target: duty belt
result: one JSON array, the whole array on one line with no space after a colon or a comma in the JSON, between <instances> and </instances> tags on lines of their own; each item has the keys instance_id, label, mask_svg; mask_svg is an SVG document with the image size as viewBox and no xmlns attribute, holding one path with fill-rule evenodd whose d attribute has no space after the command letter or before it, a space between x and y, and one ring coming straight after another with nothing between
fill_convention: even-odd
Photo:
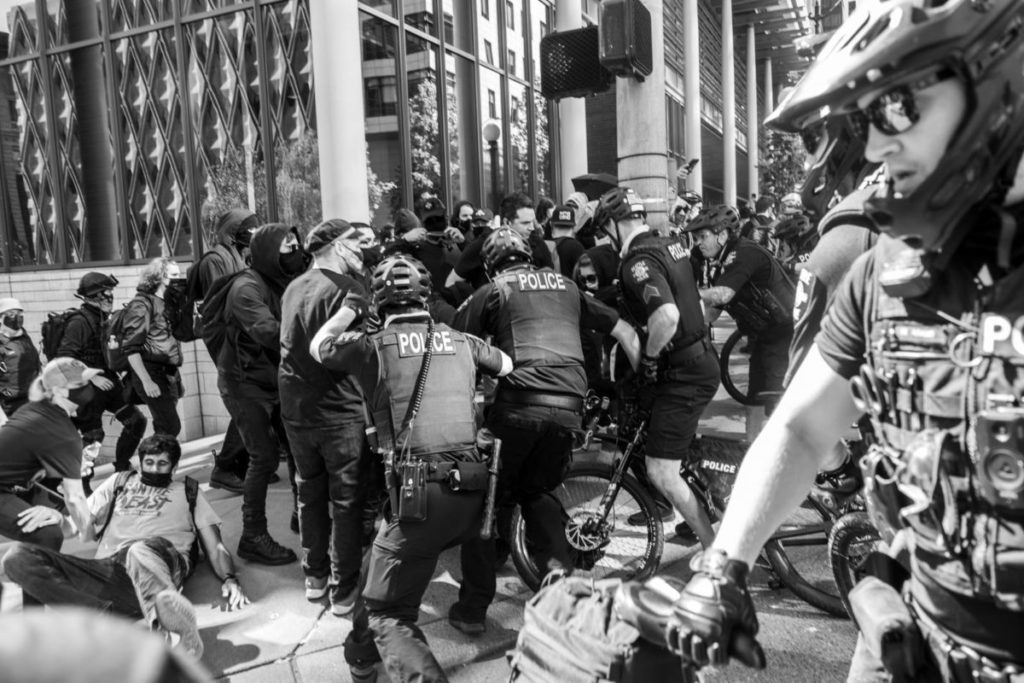
<instances>
[{"instance_id":1,"label":"duty belt","mask_svg":"<svg viewBox=\"0 0 1024 683\"><path fill-rule=\"evenodd\" d=\"M709 347L708 341L703 336L696 341L690 344L680 348L672 350L664 354L665 360L669 367L674 367L678 365L694 359L702 355Z\"/></svg>"},{"instance_id":2,"label":"duty belt","mask_svg":"<svg viewBox=\"0 0 1024 683\"><path fill-rule=\"evenodd\" d=\"M566 395L536 392L511 389L500 389L496 398L496 403L506 403L558 408L579 412L582 410L584 403L582 398Z\"/></svg>"},{"instance_id":3,"label":"duty belt","mask_svg":"<svg viewBox=\"0 0 1024 683\"><path fill-rule=\"evenodd\" d=\"M999 663L985 656L973 649L957 642L908 598L907 602L927 645L937 657L944 657L953 683L1024 683L1024 665L1010 663Z\"/></svg>"}]
</instances>

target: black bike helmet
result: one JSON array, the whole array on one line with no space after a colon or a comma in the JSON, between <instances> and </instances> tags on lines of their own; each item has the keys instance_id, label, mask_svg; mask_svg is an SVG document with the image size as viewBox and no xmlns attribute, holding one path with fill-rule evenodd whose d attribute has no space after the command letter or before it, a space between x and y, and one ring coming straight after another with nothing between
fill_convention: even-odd
<instances>
[{"instance_id":1,"label":"black bike helmet","mask_svg":"<svg viewBox=\"0 0 1024 683\"><path fill-rule=\"evenodd\" d=\"M781 220L775 224L772 236L777 240L788 243L795 252L801 253L810 250L812 242L817 242L818 234L814 224L806 214L797 214Z\"/></svg>"},{"instance_id":2,"label":"black bike helmet","mask_svg":"<svg viewBox=\"0 0 1024 683\"><path fill-rule=\"evenodd\" d=\"M765 122L776 129L795 132L833 116L853 113L861 96L919 83L923 77L951 72L964 82L967 103L963 118L936 169L912 192L901 198L884 191L867 203L864 209L882 229L910 240L915 246L944 254L936 263L943 266L969 226L963 220L970 208L981 201L1001 205L1020 159L1024 134L1024 29L1024 3L1014 0L891 0L865 4L835 33L805 76Z\"/></svg>"},{"instance_id":3,"label":"black bike helmet","mask_svg":"<svg viewBox=\"0 0 1024 683\"><path fill-rule=\"evenodd\" d=\"M740 219L737 210L727 205L712 205L701 210L686 226L685 232L694 232L704 229L710 230L716 234L726 230L733 234L738 234L740 227Z\"/></svg>"},{"instance_id":4,"label":"black bike helmet","mask_svg":"<svg viewBox=\"0 0 1024 683\"><path fill-rule=\"evenodd\" d=\"M504 265L512 263L532 263L532 250L525 238L511 228L503 227L494 231L485 239L481 252L485 269L489 274L493 274Z\"/></svg>"},{"instance_id":5,"label":"black bike helmet","mask_svg":"<svg viewBox=\"0 0 1024 683\"><path fill-rule=\"evenodd\" d=\"M856 134L847 116L834 117L801 132L807 156L805 163L805 180L801 187L800 195L803 206L819 218L825 215L833 204L860 186L864 179L878 168L878 164L867 161L864 157L865 140Z\"/></svg>"},{"instance_id":6,"label":"black bike helmet","mask_svg":"<svg viewBox=\"0 0 1024 683\"><path fill-rule=\"evenodd\" d=\"M601 195L594 216L603 216L606 220L600 225L606 224L609 218L617 222L633 218L646 218L647 212L643 202L631 188L614 187Z\"/></svg>"},{"instance_id":7,"label":"black bike helmet","mask_svg":"<svg viewBox=\"0 0 1024 683\"><path fill-rule=\"evenodd\" d=\"M396 254L386 258L374 269L370 288L373 302L378 309L401 306L418 306L425 307L431 291L431 281L429 273L419 260L403 254Z\"/></svg>"}]
</instances>

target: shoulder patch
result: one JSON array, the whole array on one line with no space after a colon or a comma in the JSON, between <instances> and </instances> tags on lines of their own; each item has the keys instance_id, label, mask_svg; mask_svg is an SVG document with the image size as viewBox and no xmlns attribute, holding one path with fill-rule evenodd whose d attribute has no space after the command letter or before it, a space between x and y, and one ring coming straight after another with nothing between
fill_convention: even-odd
<instances>
[{"instance_id":1,"label":"shoulder patch","mask_svg":"<svg viewBox=\"0 0 1024 683\"><path fill-rule=\"evenodd\" d=\"M644 286L642 293L642 298L645 304L649 304L652 299L658 298L660 294L657 288L650 284Z\"/></svg>"},{"instance_id":2,"label":"shoulder patch","mask_svg":"<svg viewBox=\"0 0 1024 683\"><path fill-rule=\"evenodd\" d=\"M631 276L638 282L644 282L650 278L649 266L646 260L640 259L635 262L631 267Z\"/></svg>"},{"instance_id":3,"label":"shoulder patch","mask_svg":"<svg viewBox=\"0 0 1024 683\"><path fill-rule=\"evenodd\" d=\"M795 294L792 314L794 321L801 319L806 312L809 301L810 294L813 289L815 282L815 274L808 269L803 269L800 274Z\"/></svg>"},{"instance_id":4,"label":"shoulder patch","mask_svg":"<svg viewBox=\"0 0 1024 683\"><path fill-rule=\"evenodd\" d=\"M363 333L357 330L352 330L341 333L336 339L336 343L347 343L359 340L363 335Z\"/></svg>"},{"instance_id":5,"label":"shoulder patch","mask_svg":"<svg viewBox=\"0 0 1024 683\"><path fill-rule=\"evenodd\" d=\"M689 250L680 243L676 242L667 245L668 254L673 258L674 261L678 261L689 257Z\"/></svg>"}]
</instances>

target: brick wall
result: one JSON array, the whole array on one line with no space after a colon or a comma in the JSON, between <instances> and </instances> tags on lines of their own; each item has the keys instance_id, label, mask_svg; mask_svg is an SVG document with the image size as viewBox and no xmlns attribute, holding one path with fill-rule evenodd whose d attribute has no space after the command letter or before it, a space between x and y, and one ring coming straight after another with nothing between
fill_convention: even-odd
<instances>
[{"instance_id":1,"label":"brick wall","mask_svg":"<svg viewBox=\"0 0 1024 683\"><path fill-rule=\"evenodd\" d=\"M14 296L24 308L26 331L37 345L41 345L41 326L48 312L78 307L81 303L73 294L82 275L92 270L113 274L121 282L115 290L115 309L130 300L134 294L141 266L105 266L96 268L0 273L0 297ZM181 440L185 441L220 433L225 430L229 419L216 387L216 370L202 342L182 344L184 360L181 372L186 394L177 405L182 422ZM120 425L108 413L104 418L105 441L103 454L112 457L114 444L120 432ZM180 262L183 273L189 264ZM148 415L148 409L143 405L141 409ZM151 425L146 433L153 433Z\"/></svg>"}]
</instances>

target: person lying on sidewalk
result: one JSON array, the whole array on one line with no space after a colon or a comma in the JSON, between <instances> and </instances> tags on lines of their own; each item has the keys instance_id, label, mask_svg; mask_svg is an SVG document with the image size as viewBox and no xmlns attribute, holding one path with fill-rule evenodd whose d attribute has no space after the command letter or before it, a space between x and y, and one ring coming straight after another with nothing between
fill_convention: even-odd
<instances>
[{"instance_id":1,"label":"person lying on sidewalk","mask_svg":"<svg viewBox=\"0 0 1024 683\"><path fill-rule=\"evenodd\" d=\"M78 605L144 620L150 628L179 636L178 647L200 659L204 647L198 632L194 607L179 591L196 566L199 554L197 544L201 542L215 574L222 580L222 595L229 611L250 604L237 579L232 556L222 542L219 519L193 480L171 481L181 456L180 444L174 437L158 434L144 439L138 450L141 473L131 471L106 479L88 499L92 525L96 526L99 543L94 560L61 553L41 546L18 542L0 561L0 570L27 595L46 605ZM75 533L74 525L56 511L37 507L29 524L39 527L60 524L66 536Z\"/></svg>"}]
</instances>

